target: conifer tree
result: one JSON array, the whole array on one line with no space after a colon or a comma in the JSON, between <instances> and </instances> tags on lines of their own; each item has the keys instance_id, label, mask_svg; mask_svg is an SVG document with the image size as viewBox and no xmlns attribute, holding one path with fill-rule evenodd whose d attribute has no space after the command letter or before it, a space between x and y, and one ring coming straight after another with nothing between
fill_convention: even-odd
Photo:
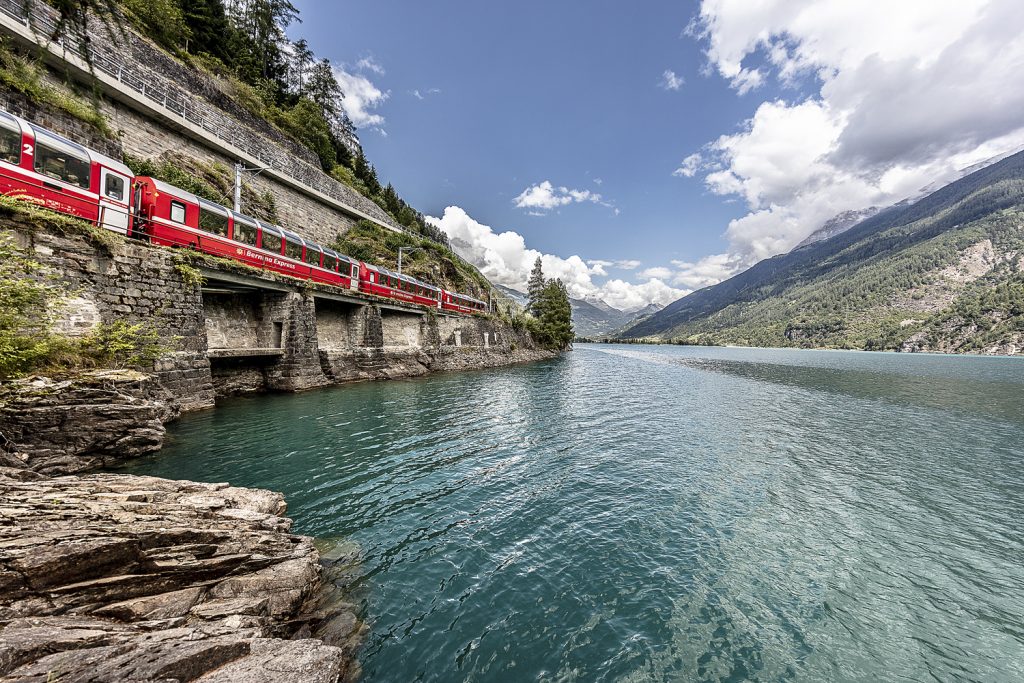
<instances>
[{"instance_id":1,"label":"conifer tree","mask_svg":"<svg viewBox=\"0 0 1024 683\"><path fill-rule=\"evenodd\" d=\"M528 281L528 303L527 310L537 318L538 314L537 307L546 283L542 268L542 261L538 255Z\"/></svg>"},{"instance_id":2,"label":"conifer tree","mask_svg":"<svg viewBox=\"0 0 1024 683\"><path fill-rule=\"evenodd\" d=\"M541 345L547 348L559 350L568 349L574 337L571 316L571 306L566 288L561 280L553 279L548 281L543 288L537 303L535 315L537 319L537 323L534 336Z\"/></svg>"}]
</instances>

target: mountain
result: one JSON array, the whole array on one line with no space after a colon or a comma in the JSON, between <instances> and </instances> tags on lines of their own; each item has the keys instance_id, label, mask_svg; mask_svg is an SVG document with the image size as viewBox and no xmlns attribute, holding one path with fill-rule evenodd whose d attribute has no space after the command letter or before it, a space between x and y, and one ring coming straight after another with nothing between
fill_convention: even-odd
<instances>
[{"instance_id":1,"label":"mountain","mask_svg":"<svg viewBox=\"0 0 1024 683\"><path fill-rule=\"evenodd\" d=\"M626 322L630 317L625 313L606 304L600 306L585 300L570 298L570 302L572 309L572 318L576 335L582 337L597 337L609 334Z\"/></svg>"},{"instance_id":2,"label":"mountain","mask_svg":"<svg viewBox=\"0 0 1024 683\"><path fill-rule=\"evenodd\" d=\"M829 220L794 247L794 250L810 244L832 238L881 211L881 207L872 206L865 209L844 211Z\"/></svg>"},{"instance_id":3,"label":"mountain","mask_svg":"<svg viewBox=\"0 0 1024 683\"><path fill-rule=\"evenodd\" d=\"M498 284L494 284L494 288L512 300L521 307L525 308L528 303L528 298L527 294L506 286Z\"/></svg>"},{"instance_id":4,"label":"mountain","mask_svg":"<svg viewBox=\"0 0 1024 683\"><path fill-rule=\"evenodd\" d=\"M680 339L689 343L1010 353L1024 353L1024 155L1022 151L978 170L914 202L892 206L837 235L766 260L721 283L692 293L619 334L623 337L656 337Z\"/></svg>"},{"instance_id":5,"label":"mountain","mask_svg":"<svg viewBox=\"0 0 1024 683\"><path fill-rule=\"evenodd\" d=\"M590 338L614 336L619 331L662 309L658 304L650 304L637 311L627 312L614 308L599 298L593 297L578 299L570 298L573 324L577 336ZM528 302L528 296L524 293L504 285L495 285L495 289L525 308Z\"/></svg>"},{"instance_id":6,"label":"mountain","mask_svg":"<svg viewBox=\"0 0 1024 683\"><path fill-rule=\"evenodd\" d=\"M909 205L921 198L931 194L943 186L1000 161L1021 150L1016 150L991 157L982 161L961 169L952 178L948 178L943 182L936 182L923 187L914 194L888 207L878 207L874 206L863 209L845 211L835 216L809 235L794 247L794 250L815 242L821 241L838 235L852 227L886 209Z\"/></svg>"}]
</instances>

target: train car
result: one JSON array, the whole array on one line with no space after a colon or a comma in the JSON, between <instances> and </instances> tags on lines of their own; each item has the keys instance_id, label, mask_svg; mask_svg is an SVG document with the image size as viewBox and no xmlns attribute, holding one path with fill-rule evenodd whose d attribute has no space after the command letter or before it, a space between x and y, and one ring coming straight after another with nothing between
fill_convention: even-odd
<instances>
[{"instance_id":1,"label":"train car","mask_svg":"<svg viewBox=\"0 0 1024 683\"><path fill-rule=\"evenodd\" d=\"M442 290L419 280L384 268L365 263L360 263L359 274L359 288L362 292L406 302L439 309L441 305L441 296Z\"/></svg>"},{"instance_id":2,"label":"train car","mask_svg":"<svg viewBox=\"0 0 1024 683\"><path fill-rule=\"evenodd\" d=\"M32 202L58 212L78 217L115 232L147 238L157 245L189 248L295 277L446 311L469 314L485 312L487 305L478 299L442 290L412 277L354 260L284 229L234 211L152 177L135 177L127 166L0 109L0 194Z\"/></svg>"},{"instance_id":3,"label":"train car","mask_svg":"<svg viewBox=\"0 0 1024 683\"><path fill-rule=\"evenodd\" d=\"M467 314L480 314L485 313L488 307L487 303L469 296L445 290L443 289L441 299L441 308L446 311Z\"/></svg>"},{"instance_id":4,"label":"train car","mask_svg":"<svg viewBox=\"0 0 1024 683\"><path fill-rule=\"evenodd\" d=\"M0 194L32 202L58 212L73 215L120 234L130 234L132 217L130 205L132 172L126 165L80 145L34 124L0 110Z\"/></svg>"},{"instance_id":5,"label":"train car","mask_svg":"<svg viewBox=\"0 0 1024 683\"><path fill-rule=\"evenodd\" d=\"M270 270L294 277L352 289L358 288L358 279L352 276L358 272L351 259L284 229L237 212L151 177L138 177L136 181L138 216L142 230L154 244L176 247L189 247L213 255L240 261L255 267Z\"/></svg>"}]
</instances>

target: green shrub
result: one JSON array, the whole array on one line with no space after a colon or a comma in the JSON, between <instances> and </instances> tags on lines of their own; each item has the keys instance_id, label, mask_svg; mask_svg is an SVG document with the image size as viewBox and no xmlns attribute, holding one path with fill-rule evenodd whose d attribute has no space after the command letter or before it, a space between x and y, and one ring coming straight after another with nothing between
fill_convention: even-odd
<instances>
[{"instance_id":1,"label":"green shrub","mask_svg":"<svg viewBox=\"0 0 1024 683\"><path fill-rule=\"evenodd\" d=\"M0 83L26 96L36 103L49 105L85 122L92 126L105 137L112 139L117 138L106 119L99 110L96 101L85 98L69 87L59 88L43 82L44 67L38 62L22 55L11 49L6 39L0 39Z\"/></svg>"},{"instance_id":2,"label":"green shrub","mask_svg":"<svg viewBox=\"0 0 1024 683\"><path fill-rule=\"evenodd\" d=\"M24 250L17 247L10 235L0 235L0 380L22 374L30 370L48 356L51 350L49 329L52 313L63 296L60 290L47 282L42 265L29 257Z\"/></svg>"},{"instance_id":3,"label":"green shrub","mask_svg":"<svg viewBox=\"0 0 1024 683\"><path fill-rule=\"evenodd\" d=\"M153 362L167 351L160 343L159 334L145 323L130 324L121 320L108 324L101 324L88 335L77 341L77 346L81 359L79 366L108 367L118 368L143 366Z\"/></svg>"}]
</instances>

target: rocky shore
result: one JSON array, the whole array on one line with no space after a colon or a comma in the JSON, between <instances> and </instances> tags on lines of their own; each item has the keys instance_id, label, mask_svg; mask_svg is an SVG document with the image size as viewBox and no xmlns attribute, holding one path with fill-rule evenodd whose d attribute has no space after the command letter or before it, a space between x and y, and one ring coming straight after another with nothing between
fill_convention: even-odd
<instances>
[{"instance_id":1,"label":"rocky shore","mask_svg":"<svg viewBox=\"0 0 1024 683\"><path fill-rule=\"evenodd\" d=\"M354 654L364 629L341 592L348 556L325 566L311 538L291 535L282 495L273 492L135 476L101 474L47 478L28 469L0 468L0 682L14 682L217 681L295 681L330 682L355 678Z\"/></svg>"}]
</instances>

